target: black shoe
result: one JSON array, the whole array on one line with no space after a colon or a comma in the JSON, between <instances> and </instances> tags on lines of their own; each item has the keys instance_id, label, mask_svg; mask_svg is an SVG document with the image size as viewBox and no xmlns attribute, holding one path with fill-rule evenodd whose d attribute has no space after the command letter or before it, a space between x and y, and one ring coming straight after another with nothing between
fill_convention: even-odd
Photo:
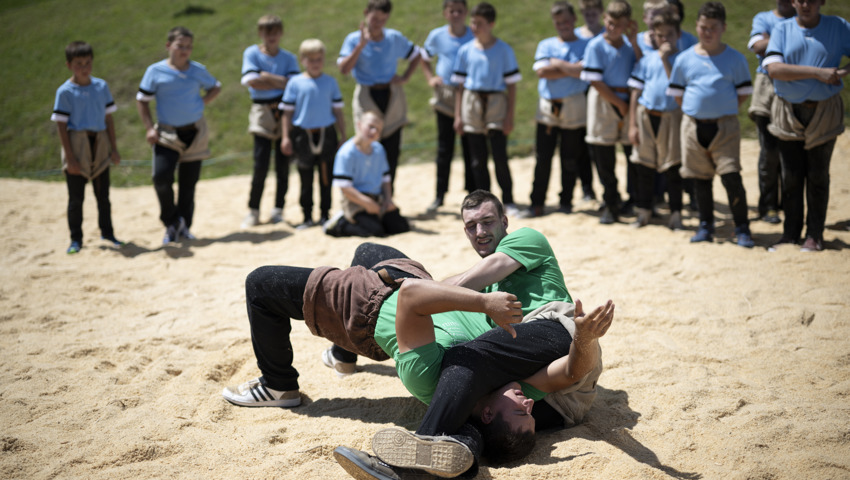
<instances>
[{"instance_id":1,"label":"black shoe","mask_svg":"<svg viewBox=\"0 0 850 480\"><path fill-rule=\"evenodd\" d=\"M358 450L343 446L334 449L333 455L336 460L343 469L350 475L356 479L361 480L400 480L400 476L388 465L382 462L377 458Z\"/></svg>"},{"instance_id":2,"label":"black shoe","mask_svg":"<svg viewBox=\"0 0 850 480\"><path fill-rule=\"evenodd\" d=\"M443 206L443 196L437 196L434 201L430 204L426 210L426 213L431 214L435 213L439 207Z\"/></svg>"},{"instance_id":3,"label":"black shoe","mask_svg":"<svg viewBox=\"0 0 850 480\"><path fill-rule=\"evenodd\" d=\"M606 208L603 212L599 219L599 223L604 225L608 225L616 223L618 221L618 217L612 213L611 209Z\"/></svg>"},{"instance_id":4,"label":"black shoe","mask_svg":"<svg viewBox=\"0 0 850 480\"><path fill-rule=\"evenodd\" d=\"M572 205L560 205L557 210L557 212L565 214L569 214L573 213L573 209Z\"/></svg>"},{"instance_id":5,"label":"black shoe","mask_svg":"<svg viewBox=\"0 0 850 480\"><path fill-rule=\"evenodd\" d=\"M769 210L762 218L763 221L772 224L778 224L782 222L776 210Z\"/></svg>"},{"instance_id":6,"label":"black shoe","mask_svg":"<svg viewBox=\"0 0 850 480\"><path fill-rule=\"evenodd\" d=\"M303 230L314 226L317 224L311 219L306 219L303 223L296 226L296 230Z\"/></svg>"}]
</instances>

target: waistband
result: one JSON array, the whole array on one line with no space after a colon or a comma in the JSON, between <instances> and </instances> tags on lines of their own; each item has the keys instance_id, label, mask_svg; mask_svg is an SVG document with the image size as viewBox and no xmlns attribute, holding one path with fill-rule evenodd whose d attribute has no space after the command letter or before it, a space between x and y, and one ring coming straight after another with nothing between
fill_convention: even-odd
<instances>
[{"instance_id":1,"label":"waistband","mask_svg":"<svg viewBox=\"0 0 850 480\"><path fill-rule=\"evenodd\" d=\"M391 84L392 83L383 83L379 84L374 84L366 87L372 90L386 90L390 88Z\"/></svg>"},{"instance_id":2,"label":"waistband","mask_svg":"<svg viewBox=\"0 0 850 480\"><path fill-rule=\"evenodd\" d=\"M666 114L671 112L659 111L660 110L645 109L646 113L652 116L658 117L662 117Z\"/></svg>"},{"instance_id":3,"label":"waistband","mask_svg":"<svg viewBox=\"0 0 850 480\"><path fill-rule=\"evenodd\" d=\"M613 87L609 86L609 87L613 92L620 93L630 93L630 89L627 87Z\"/></svg>"},{"instance_id":4,"label":"waistband","mask_svg":"<svg viewBox=\"0 0 850 480\"><path fill-rule=\"evenodd\" d=\"M192 124L188 124L186 125L173 127L176 132L188 132L197 131L197 128L194 123Z\"/></svg>"},{"instance_id":5,"label":"waistband","mask_svg":"<svg viewBox=\"0 0 850 480\"><path fill-rule=\"evenodd\" d=\"M316 133L318 133L326 129L334 127L333 126L333 124L323 127L314 128L306 129L299 126L293 126L293 129L303 130L304 131L311 134Z\"/></svg>"},{"instance_id":6,"label":"waistband","mask_svg":"<svg viewBox=\"0 0 850 480\"><path fill-rule=\"evenodd\" d=\"M820 102L818 101L807 100L802 102L793 104L792 105L796 107L812 108L816 108Z\"/></svg>"},{"instance_id":7,"label":"waistband","mask_svg":"<svg viewBox=\"0 0 850 480\"><path fill-rule=\"evenodd\" d=\"M256 104L272 104L276 105L282 101L282 96L281 96L269 99L252 99L252 102Z\"/></svg>"}]
</instances>

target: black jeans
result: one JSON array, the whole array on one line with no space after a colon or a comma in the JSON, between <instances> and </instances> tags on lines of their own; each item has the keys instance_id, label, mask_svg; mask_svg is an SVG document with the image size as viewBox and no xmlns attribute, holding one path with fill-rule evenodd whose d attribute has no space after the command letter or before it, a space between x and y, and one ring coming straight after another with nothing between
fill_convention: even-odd
<instances>
[{"instance_id":1,"label":"black jeans","mask_svg":"<svg viewBox=\"0 0 850 480\"><path fill-rule=\"evenodd\" d=\"M829 172L832 153L835 145L835 138L828 142L806 151L802 141L779 141L783 183L783 209L785 213L783 236L797 242L801 236L805 215L806 236L822 242L828 205L830 180ZM808 206L808 212L804 211L804 201Z\"/></svg>"},{"instance_id":2,"label":"black jeans","mask_svg":"<svg viewBox=\"0 0 850 480\"><path fill-rule=\"evenodd\" d=\"M380 140L381 145L384 147L390 169L391 183L394 187L394 182L400 154L401 134L402 128L399 128L396 132ZM370 89L370 95L381 112L385 113L389 104L391 92L390 88L384 89Z\"/></svg>"},{"instance_id":3,"label":"black jeans","mask_svg":"<svg viewBox=\"0 0 850 480\"><path fill-rule=\"evenodd\" d=\"M314 172L317 168L319 172L320 218L328 219L331 206L332 181L334 160L338 142L337 132L334 126L325 127L324 143L320 154L314 155L310 147L311 142L319 142L321 135L319 131L311 133L298 127L293 128L292 139L293 149L298 159L297 164L301 184L300 203L306 221L312 219Z\"/></svg>"},{"instance_id":4,"label":"black jeans","mask_svg":"<svg viewBox=\"0 0 850 480\"><path fill-rule=\"evenodd\" d=\"M247 311L251 329L252 344L258 367L262 375L262 383L275 390L294 390L299 388L297 380L299 374L293 366L293 349L290 339L291 319L303 320L303 298L308 278L313 269L287 266L263 266L250 273L245 281ZM355 252L352 266L358 265L370 268L381 261L392 258L405 258L404 254L394 248L375 244L362 244ZM347 351L354 359L340 358L337 354L337 347L333 353L342 361L356 361L356 355Z\"/></svg>"},{"instance_id":5,"label":"black jeans","mask_svg":"<svg viewBox=\"0 0 850 480\"><path fill-rule=\"evenodd\" d=\"M590 145L591 155L596 166L600 182L603 187L603 200L610 211L616 216L618 215L621 202L621 197L618 190L618 182L615 171L616 161L616 145ZM627 177L632 176L636 174L632 163L628 161L627 172ZM623 145L624 152L627 159L631 156L632 147L629 145ZM627 191L629 182L627 178ZM628 192L632 195L635 193Z\"/></svg>"},{"instance_id":6,"label":"black jeans","mask_svg":"<svg viewBox=\"0 0 850 480\"><path fill-rule=\"evenodd\" d=\"M641 164L634 164L635 166L637 180L636 185L636 207L647 209L652 209L654 202L655 187L657 183L658 174L656 170ZM679 169L680 165L674 165L664 172L662 177L665 181L668 194L669 208L671 212L681 211L683 194L682 179Z\"/></svg>"},{"instance_id":7,"label":"black jeans","mask_svg":"<svg viewBox=\"0 0 850 480\"><path fill-rule=\"evenodd\" d=\"M496 176L502 195L502 201L505 205L514 203L512 193L512 178L508 164L507 147L507 136L500 130L491 130L486 134L464 134L468 137L475 188L490 191L490 177L488 167L488 140L492 154Z\"/></svg>"},{"instance_id":8,"label":"black jeans","mask_svg":"<svg viewBox=\"0 0 850 480\"><path fill-rule=\"evenodd\" d=\"M586 128L570 129L563 129L556 127L551 127L538 123L536 134L536 161L532 191L530 197L532 207L544 207L546 194L550 180L552 159L560 136L560 147L559 151L561 171L561 181L560 206L571 208L573 192L578 174L580 165L589 163L589 151L584 139L586 132Z\"/></svg>"},{"instance_id":9,"label":"black jeans","mask_svg":"<svg viewBox=\"0 0 850 480\"><path fill-rule=\"evenodd\" d=\"M381 217L364 212L357 213L354 217L356 223L352 223L343 218L339 220L339 229L341 236L349 236L370 237L374 236L383 237L406 232L410 230L409 222L400 213L398 209L387 212Z\"/></svg>"},{"instance_id":10,"label":"black jeans","mask_svg":"<svg viewBox=\"0 0 850 480\"><path fill-rule=\"evenodd\" d=\"M779 209L779 196L781 180L781 168L779 144L778 139L769 132L767 127L770 122L770 117L756 116L755 121L758 131L760 150L758 161L759 184L760 194L758 204L759 217L763 217L771 210L775 211Z\"/></svg>"},{"instance_id":11,"label":"black jeans","mask_svg":"<svg viewBox=\"0 0 850 480\"><path fill-rule=\"evenodd\" d=\"M85 194L85 187L88 180L81 175L70 174L66 172L66 183L69 197L67 208L68 225L70 230L71 241L82 242L83 238L82 224L83 220L83 205ZM110 181L110 169L108 168L91 181L98 208L98 223L102 237L109 238L114 237L113 227L111 219L111 205L109 197Z\"/></svg>"},{"instance_id":12,"label":"black jeans","mask_svg":"<svg viewBox=\"0 0 850 480\"><path fill-rule=\"evenodd\" d=\"M259 209L266 179L270 164L271 155L273 149L275 160L276 183L275 208L283 208L286 194L288 190L289 164L289 157L283 154L280 149L281 139L273 140L254 134L254 148L253 152L254 166L248 206L251 209Z\"/></svg>"},{"instance_id":13,"label":"black jeans","mask_svg":"<svg viewBox=\"0 0 850 480\"><path fill-rule=\"evenodd\" d=\"M160 205L160 219L165 226L176 225L181 217L185 220L187 227L191 227L193 221L195 188L200 176L202 161L179 162L179 152L160 145L154 145L153 172L153 183ZM178 173L178 197L175 205L173 185L175 178L175 169ZM191 140L187 141L181 137L185 144L191 144Z\"/></svg>"},{"instance_id":14,"label":"black jeans","mask_svg":"<svg viewBox=\"0 0 850 480\"><path fill-rule=\"evenodd\" d=\"M438 139L436 163L437 167L437 174L436 193L437 197L443 197L448 190L451 165L454 153L456 133L453 126L454 118L440 112L435 112L437 119L437 127ZM465 180L464 187L470 194L474 189L475 182L471 165L471 157L469 147L469 143L467 135L461 135L460 139L464 168Z\"/></svg>"}]
</instances>

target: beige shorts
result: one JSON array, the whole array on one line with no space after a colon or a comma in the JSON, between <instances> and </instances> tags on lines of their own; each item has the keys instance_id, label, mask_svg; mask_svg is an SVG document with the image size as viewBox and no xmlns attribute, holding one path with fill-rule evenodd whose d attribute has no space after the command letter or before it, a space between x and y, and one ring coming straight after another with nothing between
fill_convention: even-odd
<instances>
[{"instance_id":1,"label":"beige shorts","mask_svg":"<svg viewBox=\"0 0 850 480\"><path fill-rule=\"evenodd\" d=\"M455 116L455 102L456 90L453 86L439 85L433 89L433 95L429 101L430 106L436 111L448 116L453 117Z\"/></svg>"},{"instance_id":2,"label":"beige shorts","mask_svg":"<svg viewBox=\"0 0 850 480\"><path fill-rule=\"evenodd\" d=\"M178 152L180 154L179 161L184 162L199 161L212 157L208 147L209 137L209 132L204 118L203 117L194 124L197 132L191 144L187 145L179 138L175 127L169 125L157 124L156 128L159 134L159 139L158 144Z\"/></svg>"},{"instance_id":3,"label":"beige shorts","mask_svg":"<svg viewBox=\"0 0 850 480\"><path fill-rule=\"evenodd\" d=\"M468 90L463 90L461 111L464 133L486 134L489 130L502 130L507 113L507 94L503 92L485 93Z\"/></svg>"},{"instance_id":4,"label":"beige shorts","mask_svg":"<svg viewBox=\"0 0 850 480\"><path fill-rule=\"evenodd\" d=\"M629 120L628 115L620 117L616 107L602 97L595 88L591 87L588 92L587 103L587 128L586 143L594 145L614 145L618 143L629 146L628 129Z\"/></svg>"},{"instance_id":5,"label":"beige shorts","mask_svg":"<svg viewBox=\"0 0 850 480\"><path fill-rule=\"evenodd\" d=\"M680 171L683 178L691 178L705 180L710 180L716 175L722 175L741 171L740 154L741 135L739 122L737 116L733 115L724 116L717 119L718 132L707 148L702 147L697 138L697 121L688 115L683 115L681 127L682 166Z\"/></svg>"},{"instance_id":6,"label":"beige shorts","mask_svg":"<svg viewBox=\"0 0 850 480\"><path fill-rule=\"evenodd\" d=\"M642 105L637 105L637 121L639 137L639 145L633 149L630 159L632 163L640 164L658 171L663 172L674 166L681 164L680 128L682 116L681 110L659 113L660 121L657 135L653 133L650 117L657 114Z\"/></svg>"},{"instance_id":7,"label":"beige shorts","mask_svg":"<svg viewBox=\"0 0 850 480\"><path fill-rule=\"evenodd\" d=\"M110 166L111 156L111 147L106 129L95 133L94 148L93 152L88 131L68 131L69 138L72 152L80 166L80 175L89 180L95 178L105 171ZM60 148L63 172L67 170L67 161L64 148Z\"/></svg>"},{"instance_id":8,"label":"beige shorts","mask_svg":"<svg viewBox=\"0 0 850 480\"><path fill-rule=\"evenodd\" d=\"M271 103L253 103L250 110L248 131L252 134L273 140L280 138L281 134L281 111L277 109L277 104Z\"/></svg>"},{"instance_id":9,"label":"beige shorts","mask_svg":"<svg viewBox=\"0 0 850 480\"><path fill-rule=\"evenodd\" d=\"M749 117L754 120L754 116L770 117L771 107L775 94L774 88L771 79L766 75L761 73L757 73L753 85L753 93L748 110Z\"/></svg>"},{"instance_id":10,"label":"beige shorts","mask_svg":"<svg viewBox=\"0 0 850 480\"><path fill-rule=\"evenodd\" d=\"M548 126L557 127L570 130L585 127L587 123L587 97L582 93L556 100L539 98L536 119L538 123Z\"/></svg>"},{"instance_id":11,"label":"beige shorts","mask_svg":"<svg viewBox=\"0 0 850 480\"><path fill-rule=\"evenodd\" d=\"M371 95L371 87L357 84L354 91L354 95L352 101L352 112L355 128L363 114L368 111L371 111L382 115L383 124L382 138L387 138L392 135L407 124L407 112L405 92L401 84L390 84L388 88L390 89L390 97L386 111L382 113L374 101Z\"/></svg>"}]
</instances>

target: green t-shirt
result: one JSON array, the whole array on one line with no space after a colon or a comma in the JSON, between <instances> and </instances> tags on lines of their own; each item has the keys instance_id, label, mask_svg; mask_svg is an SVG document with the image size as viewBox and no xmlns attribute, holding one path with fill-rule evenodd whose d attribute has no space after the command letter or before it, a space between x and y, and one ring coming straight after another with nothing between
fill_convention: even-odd
<instances>
[{"instance_id":1,"label":"green t-shirt","mask_svg":"<svg viewBox=\"0 0 850 480\"><path fill-rule=\"evenodd\" d=\"M397 306L397 291L383 302L375 329L375 340L388 355L394 359L399 377L410 393L423 402L429 405L439 379L443 357L448 348L471 340L497 326L482 313L455 311L432 315L434 324L436 341L403 353L399 353L395 328L395 321Z\"/></svg>"},{"instance_id":2,"label":"green t-shirt","mask_svg":"<svg viewBox=\"0 0 850 480\"><path fill-rule=\"evenodd\" d=\"M485 288L483 292L488 293L496 291L502 291L514 294L522 304L522 313L526 315L541 306L553 301L562 301L574 303L565 285L564 278L549 242L541 232L528 228L521 228L503 237L495 252L502 252L520 263L521 267L499 282Z\"/></svg>"}]
</instances>

